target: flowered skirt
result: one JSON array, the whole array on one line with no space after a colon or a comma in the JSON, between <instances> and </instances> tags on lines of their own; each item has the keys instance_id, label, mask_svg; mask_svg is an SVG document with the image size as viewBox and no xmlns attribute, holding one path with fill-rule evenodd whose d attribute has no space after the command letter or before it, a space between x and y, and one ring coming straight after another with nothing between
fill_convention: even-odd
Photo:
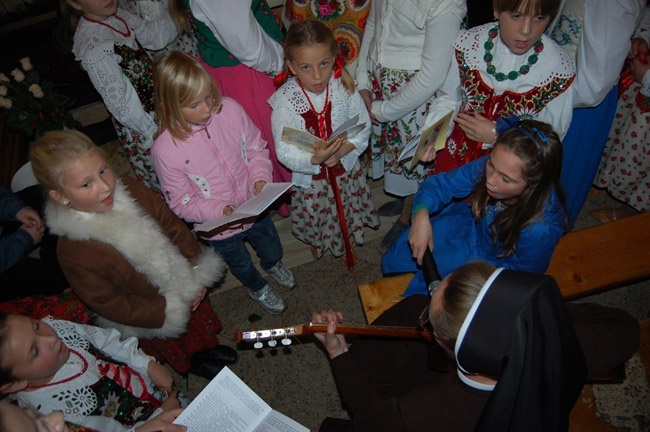
<instances>
[{"instance_id":1,"label":"flowered skirt","mask_svg":"<svg viewBox=\"0 0 650 432\"><path fill-rule=\"evenodd\" d=\"M419 163L412 171L408 172L408 161L397 163L399 156L407 143L418 134L425 121L432 98L402 118L394 121L373 125L369 148L371 149L372 163L371 174L374 179L384 177L384 188L387 192L399 196L406 196L414 194L417 190L419 183L434 173L433 164L426 166ZM407 84L419 71L390 69L376 65L368 58L367 65L370 81L372 85L375 100L389 100L398 93L401 87Z\"/></svg>"},{"instance_id":2,"label":"flowered skirt","mask_svg":"<svg viewBox=\"0 0 650 432\"><path fill-rule=\"evenodd\" d=\"M310 188L293 187L290 208L292 224L292 233L298 239L314 247L318 257L323 256L328 249L334 257L339 257L345 254L345 247L333 192L328 180L326 178L319 180L313 180ZM363 226L378 229L380 224L365 176L357 161L350 173L345 172L336 178L337 184L341 193L341 199L345 214L349 235L357 245L362 245L364 240Z\"/></svg>"},{"instance_id":3,"label":"flowered skirt","mask_svg":"<svg viewBox=\"0 0 650 432\"><path fill-rule=\"evenodd\" d=\"M615 198L631 206L639 211L650 211L650 100L640 93L641 84L635 82L619 98L615 117L605 147L601 163L594 181L595 186L605 188Z\"/></svg>"},{"instance_id":4,"label":"flowered skirt","mask_svg":"<svg viewBox=\"0 0 650 432\"><path fill-rule=\"evenodd\" d=\"M192 355L205 349L214 349L218 344L217 333L221 330L222 326L214 311L209 298L206 296L197 309L191 313L186 333L175 339L162 339L158 338L148 339L140 339L139 346L144 352L154 357L161 363L166 363L182 376L191 370L190 359Z\"/></svg>"},{"instance_id":5,"label":"flowered skirt","mask_svg":"<svg viewBox=\"0 0 650 432\"><path fill-rule=\"evenodd\" d=\"M138 181L143 184L163 198L158 179L151 162L151 145L153 142L153 137L145 137L141 134L123 125L113 118L114 127L128 161Z\"/></svg>"}]
</instances>

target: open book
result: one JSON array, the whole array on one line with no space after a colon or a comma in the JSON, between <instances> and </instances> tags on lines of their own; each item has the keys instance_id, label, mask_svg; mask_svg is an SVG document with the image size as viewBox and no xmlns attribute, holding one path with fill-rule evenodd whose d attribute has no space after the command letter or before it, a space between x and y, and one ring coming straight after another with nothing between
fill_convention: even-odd
<instances>
[{"instance_id":1,"label":"open book","mask_svg":"<svg viewBox=\"0 0 650 432\"><path fill-rule=\"evenodd\" d=\"M358 124L359 118L358 114L345 122L334 131L332 133L329 140L325 141L307 132L287 127L283 128L281 139L285 142L311 153L315 153L314 148L324 149L328 147L338 138L344 134L347 134L346 139L350 139L365 127L366 125L362 123Z\"/></svg>"},{"instance_id":2,"label":"open book","mask_svg":"<svg viewBox=\"0 0 650 432\"><path fill-rule=\"evenodd\" d=\"M173 423L187 426L189 432L309 432L309 429L280 413L274 410L227 367L224 367L177 418Z\"/></svg>"},{"instance_id":3,"label":"open book","mask_svg":"<svg viewBox=\"0 0 650 432\"><path fill-rule=\"evenodd\" d=\"M432 145L436 151L444 150L449 127L454 111L451 110L435 123L423 130L406 144L398 159L398 163L411 158L408 170L412 170L420 160L421 156L425 149Z\"/></svg>"},{"instance_id":4,"label":"open book","mask_svg":"<svg viewBox=\"0 0 650 432\"><path fill-rule=\"evenodd\" d=\"M219 227L244 219L254 217L260 214L266 209L294 184L290 182L284 183L267 183L262 190L260 194L250 199L237 208L231 215L218 217L212 220L199 224L195 225L194 230L198 232L210 232Z\"/></svg>"}]
</instances>

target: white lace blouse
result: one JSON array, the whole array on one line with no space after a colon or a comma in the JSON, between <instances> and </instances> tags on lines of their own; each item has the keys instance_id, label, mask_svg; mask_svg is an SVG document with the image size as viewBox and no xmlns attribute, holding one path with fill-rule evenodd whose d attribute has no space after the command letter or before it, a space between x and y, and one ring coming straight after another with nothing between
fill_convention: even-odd
<instances>
[{"instance_id":1,"label":"white lace blouse","mask_svg":"<svg viewBox=\"0 0 650 432\"><path fill-rule=\"evenodd\" d=\"M144 378L143 382L137 379L130 380L132 394L137 395L145 391L153 393L153 384L148 376L149 362L156 360L139 350L137 338L120 339L119 331L74 323L69 321L57 320L48 317L42 320L53 328L59 337L71 351L69 359L56 373L51 382L61 383L31 391L23 391L16 394L17 399L39 409L44 414L59 410L63 411L64 416L67 421L105 432L122 431L131 430L109 416L90 416L98 404L95 393L90 387L99 381L102 376L99 370L99 360L88 351L91 344L115 360L127 364ZM159 407L149 419L162 412Z\"/></svg>"},{"instance_id":2,"label":"white lace blouse","mask_svg":"<svg viewBox=\"0 0 650 432\"><path fill-rule=\"evenodd\" d=\"M101 96L108 110L121 124L142 134L147 137L152 137L157 128L152 116L145 111L135 89L119 65L121 57L114 52L114 45L123 45L138 50L137 41L144 48L154 50L161 49L174 40L177 35L176 28L170 16L166 15L157 20L147 21L123 9L118 9L117 15L125 20L131 31L129 36L125 36L103 25L81 18L74 36L73 54L87 72L92 83ZM110 16L104 23L125 32L124 23L114 16Z\"/></svg>"},{"instance_id":3,"label":"white lace blouse","mask_svg":"<svg viewBox=\"0 0 650 432\"><path fill-rule=\"evenodd\" d=\"M312 175L319 174L320 166L311 164L311 154L281 140L282 130L285 126L304 131L306 129L304 120L301 115L310 110L309 102L294 77L281 86L268 101L273 109L272 116L272 129L278 160L292 172L292 180L296 186L307 188L311 186ZM330 83L330 93L329 97L332 103L331 117L333 130L359 113L359 123L363 123L367 126L353 137L348 140L354 145L355 149L343 157L341 161L345 170L349 172L354 166L362 152L367 148L370 131L370 119L360 94L355 90L352 95L346 91L339 79L331 78ZM319 95L306 91L314 107L318 111L323 109L326 99L326 91Z\"/></svg>"}]
</instances>

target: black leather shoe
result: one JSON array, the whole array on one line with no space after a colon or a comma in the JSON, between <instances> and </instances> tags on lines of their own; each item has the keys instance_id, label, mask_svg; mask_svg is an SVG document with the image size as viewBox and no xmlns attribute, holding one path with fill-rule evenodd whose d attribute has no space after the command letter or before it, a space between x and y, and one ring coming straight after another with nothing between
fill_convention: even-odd
<instances>
[{"instance_id":1,"label":"black leather shoe","mask_svg":"<svg viewBox=\"0 0 650 432\"><path fill-rule=\"evenodd\" d=\"M382 240L380 247L382 253L387 251L391 246L396 239L410 226L403 223L398 218L391 228L386 234Z\"/></svg>"},{"instance_id":2,"label":"black leather shoe","mask_svg":"<svg viewBox=\"0 0 650 432\"><path fill-rule=\"evenodd\" d=\"M222 345L218 345L214 350L207 349L201 352L206 360L221 363L225 365L231 364L235 363L238 359L238 355L236 351L232 348L228 346Z\"/></svg>"},{"instance_id":3,"label":"black leather shoe","mask_svg":"<svg viewBox=\"0 0 650 432\"><path fill-rule=\"evenodd\" d=\"M379 216L383 216L387 217L400 215L404 206L405 200L404 198L399 198L388 202L384 204L377 209L377 213Z\"/></svg>"},{"instance_id":4,"label":"black leather shoe","mask_svg":"<svg viewBox=\"0 0 650 432\"><path fill-rule=\"evenodd\" d=\"M190 360L191 364L191 368L190 373L211 380L222 370L226 363L220 362L215 362L207 359L203 352L200 352L193 355Z\"/></svg>"}]
</instances>

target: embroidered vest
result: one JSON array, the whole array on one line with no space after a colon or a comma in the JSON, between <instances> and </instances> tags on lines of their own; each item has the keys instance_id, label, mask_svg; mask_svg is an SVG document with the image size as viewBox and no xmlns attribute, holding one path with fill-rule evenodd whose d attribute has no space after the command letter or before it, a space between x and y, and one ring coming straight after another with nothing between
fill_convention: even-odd
<instances>
[{"instance_id":1,"label":"embroidered vest","mask_svg":"<svg viewBox=\"0 0 650 432\"><path fill-rule=\"evenodd\" d=\"M462 94L462 101L461 112L477 112L493 121L501 118L505 118L512 114L517 115L524 119L534 119L549 102L569 88L573 78L554 78L544 86L534 87L525 93L518 93L506 91L499 95L494 95L494 90L484 82L478 70L471 68L464 60L464 53L456 49L456 60L459 66ZM451 133L447 140L447 149L449 153L457 162L458 166L480 157L488 153L490 148L483 148L482 144L467 138L461 128L455 123Z\"/></svg>"},{"instance_id":2,"label":"embroidered vest","mask_svg":"<svg viewBox=\"0 0 650 432\"><path fill-rule=\"evenodd\" d=\"M323 111L322 116L324 117L326 136L323 136L320 131L318 117L315 112L311 109L301 114L305 123L305 127L307 132L324 140L328 139L332 132L331 111L331 101L328 101L326 106ZM321 164L319 174L313 176L313 180L319 180L326 179L327 175L325 165ZM345 170L340 162L331 170L337 177L344 173Z\"/></svg>"},{"instance_id":3,"label":"embroidered vest","mask_svg":"<svg viewBox=\"0 0 650 432\"><path fill-rule=\"evenodd\" d=\"M138 42L138 49L136 50L124 45L115 45L114 50L116 54L123 58L119 64L125 75L129 80L135 89L145 111L151 113L154 111L155 104L152 61Z\"/></svg>"},{"instance_id":4,"label":"embroidered vest","mask_svg":"<svg viewBox=\"0 0 650 432\"><path fill-rule=\"evenodd\" d=\"M142 377L127 365L112 359L91 344L87 351L97 358L97 365L102 376L97 382L90 387L96 397L97 404L95 409L90 415L111 417L126 426L131 426L139 422L149 419L153 413L162 404L157 399L148 393ZM144 393L137 396L132 393L130 384L136 380L140 381Z\"/></svg>"}]
</instances>

